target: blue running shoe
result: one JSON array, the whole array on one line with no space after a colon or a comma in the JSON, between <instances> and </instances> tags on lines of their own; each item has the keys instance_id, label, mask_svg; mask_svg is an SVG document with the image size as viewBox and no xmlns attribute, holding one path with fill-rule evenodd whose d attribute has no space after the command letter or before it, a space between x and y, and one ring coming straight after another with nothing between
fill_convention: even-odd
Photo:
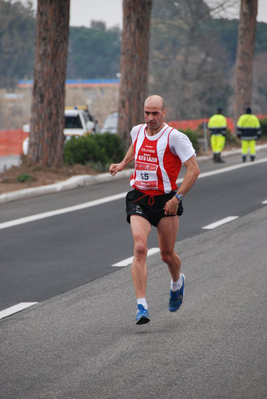
<instances>
[{"instance_id":1,"label":"blue running shoe","mask_svg":"<svg viewBox=\"0 0 267 399\"><path fill-rule=\"evenodd\" d=\"M183 281L182 287L178 290L175 292L170 291L169 306L169 311L171 312L175 312L179 309L182 304L183 300L185 283L185 276L182 274L180 274L181 277Z\"/></svg>"},{"instance_id":2,"label":"blue running shoe","mask_svg":"<svg viewBox=\"0 0 267 399\"><path fill-rule=\"evenodd\" d=\"M145 309L143 305L139 304L138 304L137 308L136 320L136 324L144 324L150 322L149 314L147 309Z\"/></svg>"}]
</instances>

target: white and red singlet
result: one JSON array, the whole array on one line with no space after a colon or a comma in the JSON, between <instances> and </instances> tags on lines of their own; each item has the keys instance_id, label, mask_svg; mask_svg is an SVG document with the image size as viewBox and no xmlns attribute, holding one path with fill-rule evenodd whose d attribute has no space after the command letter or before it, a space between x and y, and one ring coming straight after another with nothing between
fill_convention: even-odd
<instances>
[{"instance_id":1,"label":"white and red singlet","mask_svg":"<svg viewBox=\"0 0 267 399\"><path fill-rule=\"evenodd\" d=\"M182 164L196 154L190 141L186 135L172 128L165 123L163 127L156 135L150 137L147 133L147 124L135 126L131 132L131 136L135 154L135 168L130 181L131 186L151 196L166 194L177 189L176 181L178 177Z\"/></svg>"}]
</instances>

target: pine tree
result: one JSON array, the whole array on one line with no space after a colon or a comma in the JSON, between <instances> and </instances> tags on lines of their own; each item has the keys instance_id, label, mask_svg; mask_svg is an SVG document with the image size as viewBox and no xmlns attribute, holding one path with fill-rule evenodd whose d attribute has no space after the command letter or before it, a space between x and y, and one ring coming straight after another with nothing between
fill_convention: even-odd
<instances>
[{"instance_id":1,"label":"pine tree","mask_svg":"<svg viewBox=\"0 0 267 399\"><path fill-rule=\"evenodd\" d=\"M64 117L65 86L67 59L70 0L39 0L38 5L36 21L36 37L33 92L32 97L31 122L29 153L29 160L34 163L39 163L46 166L53 166L60 167L63 163L63 139Z\"/></svg>"},{"instance_id":2,"label":"pine tree","mask_svg":"<svg viewBox=\"0 0 267 399\"><path fill-rule=\"evenodd\" d=\"M235 127L239 116L244 113L246 108L251 105L252 81L255 42L256 26L256 21L258 6L258 0L241 0L240 16L238 34L238 41L235 70L235 91L234 114L234 119Z\"/></svg>"},{"instance_id":3,"label":"pine tree","mask_svg":"<svg viewBox=\"0 0 267 399\"><path fill-rule=\"evenodd\" d=\"M121 71L119 101L119 116L118 129L119 133L125 141L129 139L129 134L133 126L143 122L144 118L143 113L143 105L147 96L148 88L149 41L150 33L150 20L153 0L123 0L123 27L121 53Z\"/></svg>"}]
</instances>

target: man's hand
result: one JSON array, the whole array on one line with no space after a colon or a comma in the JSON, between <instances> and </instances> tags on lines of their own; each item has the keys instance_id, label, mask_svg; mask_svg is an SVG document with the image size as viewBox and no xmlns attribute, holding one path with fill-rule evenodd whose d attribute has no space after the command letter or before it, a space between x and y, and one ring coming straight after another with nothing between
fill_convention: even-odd
<instances>
[{"instance_id":1,"label":"man's hand","mask_svg":"<svg viewBox=\"0 0 267 399\"><path fill-rule=\"evenodd\" d=\"M109 169L109 173L113 176L115 176L117 173L118 172L122 170L123 170L124 167L122 163L117 163L119 164L111 164Z\"/></svg>"},{"instance_id":2,"label":"man's hand","mask_svg":"<svg viewBox=\"0 0 267 399\"><path fill-rule=\"evenodd\" d=\"M114 176L118 173L116 172L122 171L125 167L127 165L132 161L134 160L134 149L133 145L131 145L128 150L123 160L119 163L115 164L111 164L109 169L109 173L113 176Z\"/></svg>"},{"instance_id":3,"label":"man's hand","mask_svg":"<svg viewBox=\"0 0 267 399\"><path fill-rule=\"evenodd\" d=\"M179 203L178 199L174 196L172 199L167 202L166 203L163 209L164 209L165 212L163 213L166 215L176 215L177 213Z\"/></svg>"}]
</instances>

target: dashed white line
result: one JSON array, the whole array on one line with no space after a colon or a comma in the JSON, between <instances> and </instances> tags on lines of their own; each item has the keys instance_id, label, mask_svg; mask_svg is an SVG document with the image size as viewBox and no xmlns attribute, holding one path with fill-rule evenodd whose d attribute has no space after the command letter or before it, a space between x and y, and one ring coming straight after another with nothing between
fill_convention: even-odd
<instances>
[{"instance_id":1,"label":"dashed white line","mask_svg":"<svg viewBox=\"0 0 267 399\"><path fill-rule=\"evenodd\" d=\"M23 302L8 308L2 311L0 311L0 319L2 319L16 313L21 311L38 303L39 302L27 302L25 303Z\"/></svg>"},{"instance_id":2,"label":"dashed white line","mask_svg":"<svg viewBox=\"0 0 267 399\"><path fill-rule=\"evenodd\" d=\"M263 204L267 204L267 200L266 200L261 203Z\"/></svg>"},{"instance_id":3,"label":"dashed white line","mask_svg":"<svg viewBox=\"0 0 267 399\"><path fill-rule=\"evenodd\" d=\"M123 267L127 266L131 264L133 260L133 256L117 263L112 265L112 267ZM147 256L149 256L153 254L157 253L161 250L158 248L152 248L148 250Z\"/></svg>"},{"instance_id":4,"label":"dashed white line","mask_svg":"<svg viewBox=\"0 0 267 399\"><path fill-rule=\"evenodd\" d=\"M227 217L218 221L203 227L201 228L204 229L213 229L227 223L232 221L240 217L236 216L230 216L228 217Z\"/></svg>"}]
</instances>

